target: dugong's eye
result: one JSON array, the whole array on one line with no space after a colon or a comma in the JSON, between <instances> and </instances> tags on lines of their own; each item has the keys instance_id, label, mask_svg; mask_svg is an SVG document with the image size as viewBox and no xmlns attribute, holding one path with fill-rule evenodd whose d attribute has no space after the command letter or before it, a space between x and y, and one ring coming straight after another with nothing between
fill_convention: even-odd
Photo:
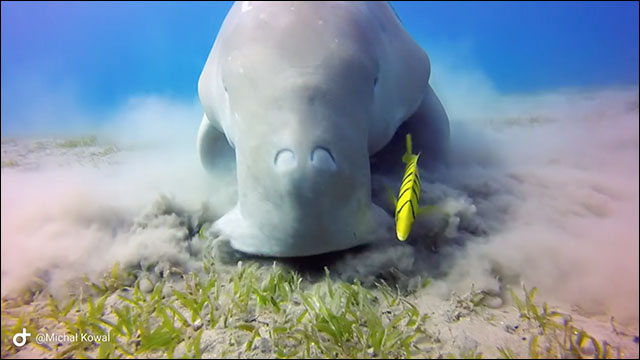
<instances>
[{"instance_id":1,"label":"dugong's eye","mask_svg":"<svg viewBox=\"0 0 640 360\"><path fill-rule=\"evenodd\" d=\"M378 77L376 76L373 82L374 88L376 86L378 81Z\"/></svg>"}]
</instances>

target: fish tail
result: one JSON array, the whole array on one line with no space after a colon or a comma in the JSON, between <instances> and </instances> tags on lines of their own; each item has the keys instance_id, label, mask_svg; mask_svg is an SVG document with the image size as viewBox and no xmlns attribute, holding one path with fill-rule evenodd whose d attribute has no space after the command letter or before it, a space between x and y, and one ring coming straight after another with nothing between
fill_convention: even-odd
<instances>
[{"instance_id":1,"label":"fish tail","mask_svg":"<svg viewBox=\"0 0 640 360\"><path fill-rule=\"evenodd\" d=\"M412 150L412 139L411 134L408 133L406 136L406 147L407 145L406 153L403 155L402 160L403 162L408 164L411 161L413 157Z\"/></svg>"}]
</instances>

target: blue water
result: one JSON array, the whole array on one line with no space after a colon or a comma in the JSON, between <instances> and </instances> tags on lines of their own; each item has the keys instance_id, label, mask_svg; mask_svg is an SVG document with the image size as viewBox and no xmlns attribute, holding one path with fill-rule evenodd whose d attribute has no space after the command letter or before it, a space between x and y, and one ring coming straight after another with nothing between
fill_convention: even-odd
<instances>
[{"instance_id":1,"label":"blue water","mask_svg":"<svg viewBox=\"0 0 640 360\"><path fill-rule=\"evenodd\" d=\"M153 94L192 101L196 96L198 78L217 32L232 2L211 2L134 3L118 2L96 3L25 3L1 2L1 110L3 134L32 131L47 127L65 128L69 113L96 114L81 121L100 122L101 115L124 103L132 96ZM479 68L491 81L497 90L504 93L544 91L567 87L587 88L638 84L638 2L523 3L392 2L404 25L432 56L446 54L457 62L457 66Z\"/></svg>"}]
</instances>

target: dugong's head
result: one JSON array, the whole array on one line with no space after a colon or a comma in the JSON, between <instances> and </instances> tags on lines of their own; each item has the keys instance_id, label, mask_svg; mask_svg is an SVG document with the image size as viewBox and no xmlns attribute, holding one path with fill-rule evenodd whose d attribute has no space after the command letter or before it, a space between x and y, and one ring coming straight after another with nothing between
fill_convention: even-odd
<instances>
[{"instance_id":1,"label":"dugong's head","mask_svg":"<svg viewBox=\"0 0 640 360\"><path fill-rule=\"evenodd\" d=\"M224 134L235 151L238 192L238 205L215 224L229 238L233 247L247 253L275 256L303 256L344 249L372 241L392 222L392 218L371 202L370 153L382 147L399 125L391 119L380 119L385 114L395 111L409 111L388 102L391 109L380 110L384 105L380 88L393 74L383 73L381 67L387 66L380 57L380 33L360 8L339 8L330 4L236 4L229 12L199 81L199 93L207 117ZM406 83L419 95L422 85L417 81ZM418 61L407 59L408 66ZM417 103L418 99L407 101Z\"/></svg>"}]
</instances>

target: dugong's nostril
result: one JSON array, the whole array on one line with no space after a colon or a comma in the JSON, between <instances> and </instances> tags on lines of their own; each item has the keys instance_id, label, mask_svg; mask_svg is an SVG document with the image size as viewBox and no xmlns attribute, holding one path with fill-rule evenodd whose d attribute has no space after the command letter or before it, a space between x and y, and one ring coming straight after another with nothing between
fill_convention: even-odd
<instances>
[{"instance_id":1,"label":"dugong's nostril","mask_svg":"<svg viewBox=\"0 0 640 360\"><path fill-rule=\"evenodd\" d=\"M316 147L311 154L311 164L315 167L322 169L329 170L336 170L336 165L335 160L330 150L324 147Z\"/></svg>"},{"instance_id":2,"label":"dugong's nostril","mask_svg":"<svg viewBox=\"0 0 640 360\"><path fill-rule=\"evenodd\" d=\"M295 167L297 162L295 154L292 150L284 148L278 151L275 156L274 161L275 168L281 171L285 171L291 169Z\"/></svg>"}]
</instances>

